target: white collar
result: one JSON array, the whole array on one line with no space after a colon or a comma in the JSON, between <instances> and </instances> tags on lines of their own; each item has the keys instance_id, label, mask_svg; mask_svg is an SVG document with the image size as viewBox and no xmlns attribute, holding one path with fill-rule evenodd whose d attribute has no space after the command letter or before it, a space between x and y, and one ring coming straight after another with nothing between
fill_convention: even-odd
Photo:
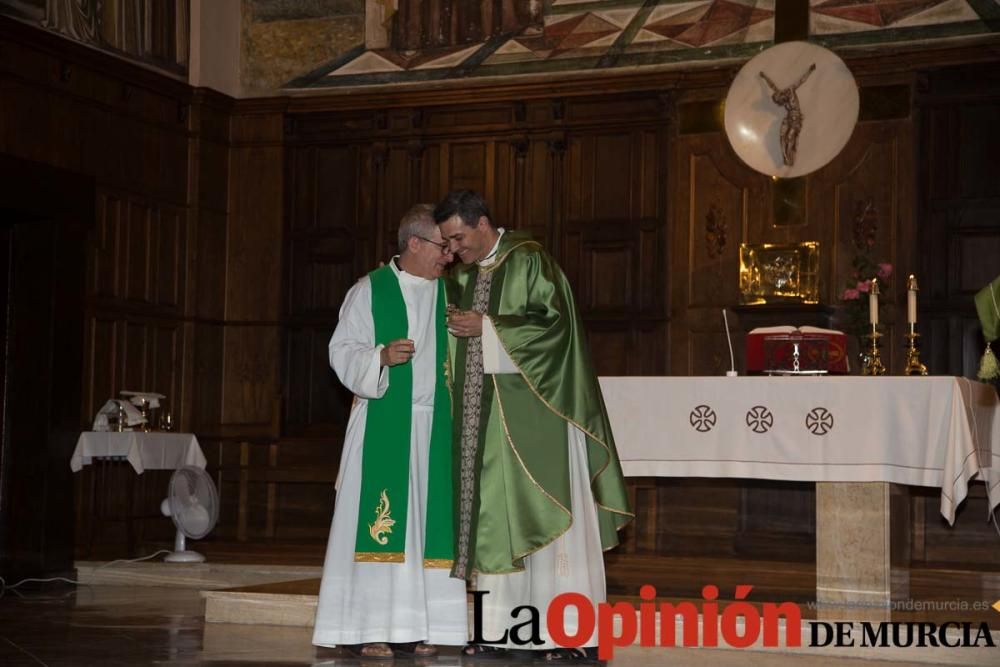
<instances>
[{"instance_id":1,"label":"white collar","mask_svg":"<svg viewBox=\"0 0 1000 667\"><path fill-rule=\"evenodd\" d=\"M495 262L500 240L505 232L504 228L500 227L498 230L498 238L494 245L485 258L476 262L480 266L490 266Z\"/></svg>"}]
</instances>

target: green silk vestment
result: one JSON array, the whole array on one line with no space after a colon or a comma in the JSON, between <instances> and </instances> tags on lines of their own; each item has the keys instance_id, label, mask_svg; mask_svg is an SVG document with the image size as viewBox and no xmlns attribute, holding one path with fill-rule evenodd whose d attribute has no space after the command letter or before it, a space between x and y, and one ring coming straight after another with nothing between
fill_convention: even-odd
<instances>
[{"instance_id":1,"label":"green silk vestment","mask_svg":"<svg viewBox=\"0 0 1000 667\"><path fill-rule=\"evenodd\" d=\"M471 517L456 512L456 534L469 530L468 571L452 570L465 577L473 571L491 574L522 570L524 556L541 549L568 530L572 522L570 492L567 421L585 433L590 483L596 505L603 550L618 545L617 531L633 518L608 418L570 286L554 259L526 234L507 232L501 236L495 262L489 266L461 265L454 271L449 302L470 310L478 273L493 271L487 310L501 343L521 374L485 374L482 385L479 445L473 479L456 478L455 498L460 497L463 485L474 484ZM468 339L459 338L456 346L453 420L455 451L462 440L463 390L466 377Z\"/></svg>"}]
</instances>

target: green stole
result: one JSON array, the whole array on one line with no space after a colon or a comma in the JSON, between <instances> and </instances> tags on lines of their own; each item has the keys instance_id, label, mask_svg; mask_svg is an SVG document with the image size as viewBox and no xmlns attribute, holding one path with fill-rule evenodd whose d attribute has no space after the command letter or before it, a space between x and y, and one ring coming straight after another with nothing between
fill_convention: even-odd
<instances>
[{"instance_id":1,"label":"green stole","mask_svg":"<svg viewBox=\"0 0 1000 667\"><path fill-rule=\"evenodd\" d=\"M361 492L354 561L359 562L404 562L408 504L411 437L413 370L411 360L399 365L388 367L389 387L380 399L369 399L363 446ZM428 471L427 515L423 557L425 567L450 568L454 558L452 501L451 400L447 381L448 345L446 325L444 283L439 278L435 320L437 364ZM385 345L392 341L408 337L408 322L405 303L398 278L391 266L387 265L370 273L375 343Z\"/></svg>"}]
</instances>

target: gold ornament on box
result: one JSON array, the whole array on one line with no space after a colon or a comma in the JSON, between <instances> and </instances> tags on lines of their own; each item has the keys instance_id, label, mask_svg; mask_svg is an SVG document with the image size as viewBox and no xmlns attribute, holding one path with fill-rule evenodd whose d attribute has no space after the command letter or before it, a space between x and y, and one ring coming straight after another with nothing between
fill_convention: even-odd
<instances>
[{"instance_id":1,"label":"gold ornament on box","mask_svg":"<svg viewBox=\"0 0 1000 667\"><path fill-rule=\"evenodd\" d=\"M819 302L819 242L809 241L796 244L740 244L740 267L739 284L742 304L755 305L774 303L793 303L814 304Z\"/></svg>"}]
</instances>

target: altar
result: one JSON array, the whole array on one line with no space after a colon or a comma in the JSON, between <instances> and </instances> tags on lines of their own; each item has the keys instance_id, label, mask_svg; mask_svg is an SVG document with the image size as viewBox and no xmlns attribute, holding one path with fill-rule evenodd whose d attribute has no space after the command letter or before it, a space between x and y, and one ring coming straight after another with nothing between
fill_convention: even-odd
<instances>
[{"instance_id":1,"label":"altar","mask_svg":"<svg viewBox=\"0 0 1000 667\"><path fill-rule=\"evenodd\" d=\"M955 377L605 377L600 380L625 476L740 478L816 482L817 558L817 601L826 602L888 605L893 595L891 510L894 484L940 488L940 513L951 524L972 480L984 481L991 511L1000 503L1000 436L1000 404L991 386Z\"/></svg>"}]
</instances>

